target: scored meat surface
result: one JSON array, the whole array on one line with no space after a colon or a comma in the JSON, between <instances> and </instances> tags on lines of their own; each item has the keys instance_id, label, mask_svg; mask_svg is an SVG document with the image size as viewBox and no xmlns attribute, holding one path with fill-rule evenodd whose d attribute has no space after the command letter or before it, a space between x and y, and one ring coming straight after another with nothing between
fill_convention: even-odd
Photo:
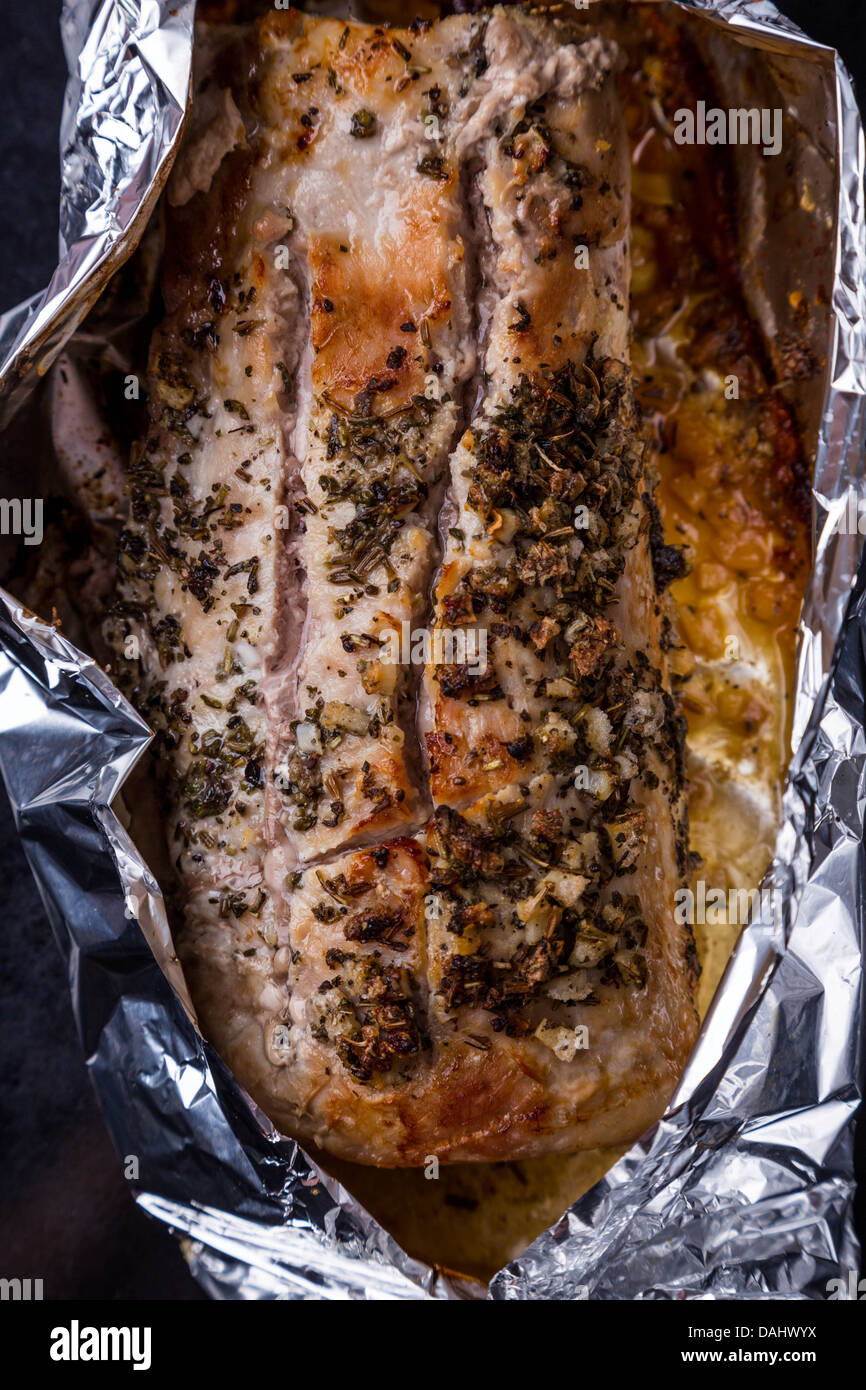
<instances>
[{"instance_id":1,"label":"scored meat surface","mask_svg":"<svg viewBox=\"0 0 866 1390\"><path fill-rule=\"evenodd\" d=\"M148 374L149 428L129 465L130 519L123 535L112 637L134 671L134 698L157 732L174 882L176 941L203 1030L279 1128L347 1159L384 1166L511 1158L634 1139L663 1112L695 1037L693 944L673 910L687 867L681 727L667 677L670 622L652 570L653 491L638 437L628 364L629 176L613 44L574 22L500 8L399 32L276 11L249 30L209 30L199 47L198 95L165 208L164 317L153 338Z\"/></svg>"}]
</instances>

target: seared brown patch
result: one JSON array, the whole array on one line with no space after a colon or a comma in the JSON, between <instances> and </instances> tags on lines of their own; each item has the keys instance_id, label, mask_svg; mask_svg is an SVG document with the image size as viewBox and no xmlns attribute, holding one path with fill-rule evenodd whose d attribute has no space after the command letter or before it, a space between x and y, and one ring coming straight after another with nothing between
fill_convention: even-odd
<instances>
[{"instance_id":1,"label":"seared brown patch","mask_svg":"<svg viewBox=\"0 0 866 1390\"><path fill-rule=\"evenodd\" d=\"M376 397L369 410L378 415L406 404L414 395L424 393L427 364L420 329L446 316L452 305L442 262L441 203L452 185L420 177L417 185L405 191L400 218L385 226L375 242L342 243L331 237L311 236L308 250L313 277L312 340L316 355L312 370L315 389L328 392L345 409L353 409L361 392ZM420 330L411 336L403 329L408 322Z\"/></svg>"},{"instance_id":2,"label":"seared brown patch","mask_svg":"<svg viewBox=\"0 0 866 1390\"><path fill-rule=\"evenodd\" d=\"M526 729L515 714L510 722L505 717L512 712L504 711L501 723L514 722L513 738L505 741L488 734L473 744L459 733L433 733L425 736L431 776L431 788L435 801L447 804L458 803L507 786L520 776L521 760L508 752L508 743L519 749ZM440 726L456 728L459 715L454 720L440 720Z\"/></svg>"}]
</instances>

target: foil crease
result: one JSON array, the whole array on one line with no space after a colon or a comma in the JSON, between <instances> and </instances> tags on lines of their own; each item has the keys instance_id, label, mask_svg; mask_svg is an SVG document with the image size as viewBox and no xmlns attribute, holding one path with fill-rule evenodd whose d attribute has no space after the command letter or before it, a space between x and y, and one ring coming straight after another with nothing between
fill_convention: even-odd
<instances>
[{"instance_id":1,"label":"foil crease","mask_svg":"<svg viewBox=\"0 0 866 1390\"><path fill-rule=\"evenodd\" d=\"M688 5L748 45L830 69L832 108L815 134L816 149L831 135L838 173L831 351L819 408L814 485L816 555L801 624L792 762L770 884L783 910L763 909L743 932L673 1102L661 1124L490 1284L490 1299L826 1298L828 1281L860 1263L853 1227L853 1116L859 1102L866 784L866 565L860 565L860 537L836 529L850 502L866 504L862 467L866 386L866 236L863 211L863 135L850 81L838 57L810 42L766 0L698 0ZM0 590L0 766L23 842L67 967L73 1006L91 1075L119 1155L138 1158L137 1203L180 1235L191 1269L210 1296L229 1300L484 1298L485 1290L412 1260L339 1183L318 1171L296 1143L278 1135L195 1027L158 885L110 806L151 735L94 661ZM182 131L191 71L193 0L69 0L62 29L70 71L62 133L61 261L48 289L0 319L0 374L7 418L24 400L135 244L163 186Z\"/></svg>"},{"instance_id":2,"label":"foil crease","mask_svg":"<svg viewBox=\"0 0 866 1390\"><path fill-rule=\"evenodd\" d=\"M31 367L42 377L133 248L162 190L181 137L191 85L194 0L67 0L62 11L61 32L69 73L60 128L61 172L59 264L47 288L0 317L0 380L5 388L1 424L25 397Z\"/></svg>"}]
</instances>

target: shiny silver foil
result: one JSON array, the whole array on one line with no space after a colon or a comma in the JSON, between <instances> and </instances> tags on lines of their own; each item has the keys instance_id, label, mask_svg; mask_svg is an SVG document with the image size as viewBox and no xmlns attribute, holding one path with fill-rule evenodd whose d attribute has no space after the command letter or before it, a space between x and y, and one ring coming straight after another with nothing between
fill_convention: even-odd
<instances>
[{"instance_id":1,"label":"shiny silver foil","mask_svg":"<svg viewBox=\"0 0 866 1390\"><path fill-rule=\"evenodd\" d=\"M32 370L44 376L61 347L79 325L144 228L162 190L178 146L190 91L194 0L67 0L62 11L61 30L69 74L61 122L60 262L47 289L0 317L0 369L6 418L25 393L15 387Z\"/></svg>"},{"instance_id":2,"label":"shiny silver foil","mask_svg":"<svg viewBox=\"0 0 866 1390\"><path fill-rule=\"evenodd\" d=\"M550 1229L491 1282L491 1299L824 1298L828 1282L860 1263L851 1219L866 868L862 846L866 795L866 567L859 572L861 537L836 530L852 498L866 505L862 468L866 387L866 243L863 208L863 135L848 75L835 55L810 43L765 0L693 0L731 105L739 81L754 81L754 63L799 133L787 178L804 174L833 201L835 249L827 372L820 392L804 387L796 403L806 438L815 440L816 559L802 617L792 763L771 875L784 911L756 919L744 930L676 1096L663 1121ZM317 1171L296 1144L278 1135L195 1029L158 885L110 806L150 735L93 660L0 591L0 765L25 847L68 969L72 1000L92 1077L119 1155L138 1158L137 1203L179 1234L195 1276L212 1296L227 1299L474 1298L485 1292L412 1260L338 1183ZM48 290L0 320L0 369L7 417L24 405L34 378L45 373L140 235L176 153L190 86L193 3L185 0L68 0L62 26L71 75L64 113L61 261ZM739 171L749 301L770 345L785 340L785 302L773 289L774 225L760 220L770 200L745 161Z\"/></svg>"}]
</instances>

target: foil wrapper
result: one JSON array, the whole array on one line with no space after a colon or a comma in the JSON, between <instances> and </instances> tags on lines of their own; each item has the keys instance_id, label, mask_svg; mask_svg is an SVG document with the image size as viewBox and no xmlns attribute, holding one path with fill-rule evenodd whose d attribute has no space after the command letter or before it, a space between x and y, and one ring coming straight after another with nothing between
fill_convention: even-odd
<instances>
[{"instance_id":1,"label":"foil wrapper","mask_svg":"<svg viewBox=\"0 0 866 1390\"><path fill-rule=\"evenodd\" d=\"M866 243L863 208L863 135L849 77L835 53L813 44L765 0L693 0L707 31L704 45L732 97L740 83L794 119L798 134L794 159L831 202L835 257L827 372L796 404L804 430L814 441L815 563L802 614L794 721L794 754L765 905L743 932L671 1106L662 1121L550 1229L491 1280L490 1299L823 1299L829 1280L860 1263L853 1225L853 1116L859 1102L866 784L866 566L860 566L861 536L838 523L866 499L862 468L866 382ZM119 1155L137 1158L136 1202L180 1235L193 1272L212 1297L231 1299L455 1299L485 1297L481 1285L446 1275L408 1256L348 1192L275 1131L196 1029L157 882L110 806L149 740L149 731L94 661L0 590L0 766L26 851L67 966L73 1005L91 1075ZM61 24L71 74L64 108L60 264L47 290L0 319L0 372L5 422L20 410L141 235L177 151L190 89L194 4L187 0L69 0ZM738 167L747 291L771 352L786 328L784 300L774 293L772 202L771 174L743 159Z\"/></svg>"}]
</instances>

